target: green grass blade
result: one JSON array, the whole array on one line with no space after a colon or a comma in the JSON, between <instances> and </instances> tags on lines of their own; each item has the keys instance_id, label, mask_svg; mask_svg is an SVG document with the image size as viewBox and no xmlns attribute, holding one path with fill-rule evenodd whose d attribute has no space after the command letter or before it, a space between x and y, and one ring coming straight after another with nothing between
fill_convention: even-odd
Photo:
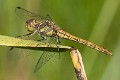
<instances>
[{"instance_id":1,"label":"green grass blade","mask_svg":"<svg viewBox=\"0 0 120 80\"><path fill-rule=\"evenodd\" d=\"M60 50L60 52L64 52L70 49L72 47L59 45L57 46L54 44L53 44L49 47L48 48L48 43L40 42L41 41L27 40L18 38L6 36L0 35L0 44L1 46L5 46L19 48L29 49L38 50L44 50L51 51L52 48L52 51L56 51L54 52L58 51L58 46Z\"/></svg>"}]
</instances>

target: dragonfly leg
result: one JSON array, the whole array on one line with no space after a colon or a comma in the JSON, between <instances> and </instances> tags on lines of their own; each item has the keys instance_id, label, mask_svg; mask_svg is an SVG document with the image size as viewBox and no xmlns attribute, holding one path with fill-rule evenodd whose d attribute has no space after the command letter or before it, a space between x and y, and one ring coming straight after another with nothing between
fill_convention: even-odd
<instances>
[{"instance_id":1,"label":"dragonfly leg","mask_svg":"<svg viewBox=\"0 0 120 80\"><path fill-rule=\"evenodd\" d=\"M37 32L37 30L32 33L29 33L24 35L16 36L17 37L26 37L30 38L36 34Z\"/></svg>"},{"instance_id":2,"label":"dragonfly leg","mask_svg":"<svg viewBox=\"0 0 120 80\"><path fill-rule=\"evenodd\" d=\"M58 44L59 45L60 44L60 40L58 36L57 39L57 46L59 54L59 59L60 57L60 52Z\"/></svg>"},{"instance_id":3,"label":"dragonfly leg","mask_svg":"<svg viewBox=\"0 0 120 80\"><path fill-rule=\"evenodd\" d=\"M17 36L15 37L27 37L33 33L28 33L28 34Z\"/></svg>"},{"instance_id":4,"label":"dragonfly leg","mask_svg":"<svg viewBox=\"0 0 120 80\"><path fill-rule=\"evenodd\" d=\"M41 36L41 39L37 40L38 41L45 43L46 40L47 42L47 40L46 36L39 35ZM35 45L38 46L40 44Z\"/></svg>"},{"instance_id":5,"label":"dragonfly leg","mask_svg":"<svg viewBox=\"0 0 120 80\"><path fill-rule=\"evenodd\" d=\"M45 40L46 42L47 38L44 36L40 35L42 39L36 40L39 41L44 41Z\"/></svg>"}]
</instances>

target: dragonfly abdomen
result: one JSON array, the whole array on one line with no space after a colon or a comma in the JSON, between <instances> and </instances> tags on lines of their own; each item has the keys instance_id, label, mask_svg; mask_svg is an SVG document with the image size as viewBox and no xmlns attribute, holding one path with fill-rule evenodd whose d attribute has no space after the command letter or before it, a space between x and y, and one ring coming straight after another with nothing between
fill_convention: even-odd
<instances>
[{"instance_id":1,"label":"dragonfly abdomen","mask_svg":"<svg viewBox=\"0 0 120 80\"><path fill-rule=\"evenodd\" d=\"M59 34L59 37L70 40L75 42L80 43L89 47L97 50L106 54L106 55L110 55L111 57L112 53L111 52L104 48L96 44L85 40L72 35L68 33L63 31L64 30L60 30L58 36Z\"/></svg>"}]
</instances>

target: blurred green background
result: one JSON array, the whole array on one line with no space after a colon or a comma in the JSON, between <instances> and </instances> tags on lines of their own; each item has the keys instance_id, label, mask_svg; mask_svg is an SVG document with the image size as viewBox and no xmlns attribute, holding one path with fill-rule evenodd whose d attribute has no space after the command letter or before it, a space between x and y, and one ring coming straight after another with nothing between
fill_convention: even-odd
<instances>
[{"instance_id":1,"label":"blurred green background","mask_svg":"<svg viewBox=\"0 0 120 80\"><path fill-rule=\"evenodd\" d=\"M98 44L104 46L104 47L109 49L113 54L113 56L109 56L105 55L104 54L77 43L65 40L63 40L62 44L64 45L73 46L77 47L81 53L83 58L83 61L87 76L89 80L120 80L120 27L120 0L0 0L0 35L15 36L16 36L28 33L27 32L24 26L25 26L25 21L21 19L17 16L15 12L15 8L18 6L22 7L35 13L39 13L44 16L48 13L52 18L52 20L64 30L72 34L82 38ZM36 73L33 73L34 69L34 68L41 53L39 52L36 53L24 58L21 58L17 60L9 61L8 56L9 49L6 47L2 47L1 45L0 50L0 80L77 80L73 67L70 56L69 52L68 52L61 54L61 58L59 60L59 55L56 55L45 65Z\"/></svg>"}]
</instances>

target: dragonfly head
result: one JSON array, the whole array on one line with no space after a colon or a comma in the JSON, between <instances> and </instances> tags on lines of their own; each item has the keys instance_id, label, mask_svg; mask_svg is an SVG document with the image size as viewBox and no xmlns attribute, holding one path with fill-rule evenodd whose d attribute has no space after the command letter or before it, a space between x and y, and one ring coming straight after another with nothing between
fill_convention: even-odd
<instances>
[{"instance_id":1,"label":"dragonfly head","mask_svg":"<svg viewBox=\"0 0 120 80\"><path fill-rule=\"evenodd\" d=\"M36 26L36 20L34 19L29 19L31 20L27 20L26 23L26 27L29 32L34 32L36 28L35 24Z\"/></svg>"}]
</instances>

